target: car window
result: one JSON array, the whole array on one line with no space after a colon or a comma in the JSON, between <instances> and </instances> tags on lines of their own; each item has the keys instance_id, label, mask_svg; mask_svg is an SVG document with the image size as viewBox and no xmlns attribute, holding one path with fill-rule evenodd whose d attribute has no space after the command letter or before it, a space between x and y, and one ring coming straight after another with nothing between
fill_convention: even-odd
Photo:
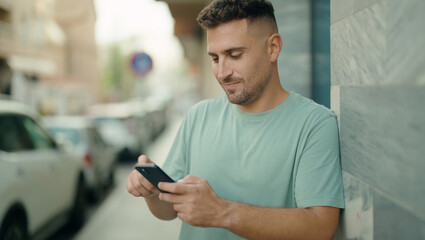
<instances>
[{"instance_id":1,"label":"car window","mask_svg":"<svg viewBox=\"0 0 425 240\"><path fill-rule=\"evenodd\" d=\"M49 130L56 139L60 139L63 138L70 142L73 146L77 146L82 143L82 139L81 138L80 133L77 129L69 128L50 128Z\"/></svg>"},{"instance_id":2,"label":"car window","mask_svg":"<svg viewBox=\"0 0 425 240\"><path fill-rule=\"evenodd\" d=\"M93 136L93 139L96 144L97 145L102 146L106 146L106 143L105 143L100 135L96 129L92 128L89 130L91 134L89 134Z\"/></svg>"},{"instance_id":3,"label":"car window","mask_svg":"<svg viewBox=\"0 0 425 240\"><path fill-rule=\"evenodd\" d=\"M55 148L55 144L54 142L44 130L33 120L31 118L22 116L21 120L25 130L27 131L29 136L33 143L35 148L38 149L46 149Z\"/></svg>"},{"instance_id":4,"label":"car window","mask_svg":"<svg viewBox=\"0 0 425 240\"><path fill-rule=\"evenodd\" d=\"M15 152L33 149L33 145L27 134L23 130L18 123L16 115L10 114L4 114L0 116L0 150L7 152Z\"/></svg>"}]
</instances>

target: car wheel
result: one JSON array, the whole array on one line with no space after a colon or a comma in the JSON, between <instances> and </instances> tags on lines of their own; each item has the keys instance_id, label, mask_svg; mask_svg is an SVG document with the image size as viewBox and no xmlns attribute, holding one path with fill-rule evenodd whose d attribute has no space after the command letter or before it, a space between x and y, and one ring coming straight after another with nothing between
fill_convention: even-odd
<instances>
[{"instance_id":1,"label":"car wheel","mask_svg":"<svg viewBox=\"0 0 425 240\"><path fill-rule=\"evenodd\" d=\"M69 225L71 229L76 230L80 229L84 224L86 219L87 202L86 197L87 188L85 183L83 179L80 179L79 181L77 190L74 202L74 205L72 209Z\"/></svg>"},{"instance_id":2,"label":"car wheel","mask_svg":"<svg viewBox=\"0 0 425 240\"><path fill-rule=\"evenodd\" d=\"M90 190L88 196L89 194L89 197L90 203L94 204L98 203L102 200L103 196L103 189L101 185L102 184L97 184L96 186L91 189Z\"/></svg>"},{"instance_id":3,"label":"car wheel","mask_svg":"<svg viewBox=\"0 0 425 240\"><path fill-rule=\"evenodd\" d=\"M134 159L134 154L132 154L130 150L127 148L124 149L123 148L119 154L119 158L121 162L126 162L135 160Z\"/></svg>"},{"instance_id":4,"label":"car wheel","mask_svg":"<svg viewBox=\"0 0 425 240\"><path fill-rule=\"evenodd\" d=\"M24 240L28 239L27 231L25 222L18 217L14 217L6 221L0 233L0 239L5 240Z\"/></svg>"}]
</instances>

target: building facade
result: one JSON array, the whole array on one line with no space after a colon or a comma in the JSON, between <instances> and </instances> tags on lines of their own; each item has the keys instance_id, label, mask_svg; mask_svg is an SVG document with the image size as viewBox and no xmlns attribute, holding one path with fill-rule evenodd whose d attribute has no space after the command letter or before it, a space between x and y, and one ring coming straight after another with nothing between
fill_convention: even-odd
<instances>
[{"instance_id":1,"label":"building facade","mask_svg":"<svg viewBox=\"0 0 425 240\"><path fill-rule=\"evenodd\" d=\"M94 27L96 16L92 1L40 0L0 0L0 67L0 88L3 94L9 94L14 98L30 105L44 113L49 114L61 113L66 114L81 112L83 107L94 101L98 98L99 79L98 74L96 48L94 37Z\"/></svg>"},{"instance_id":2,"label":"building facade","mask_svg":"<svg viewBox=\"0 0 425 240\"><path fill-rule=\"evenodd\" d=\"M422 144L425 140L425 49L425 0L364 0L360 1L346 0L331 0L331 53L332 109L338 114L340 133L341 152L346 204L346 208L343 212L337 239L425 239L425 176L422 172L425 168L425 149Z\"/></svg>"}]
</instances>

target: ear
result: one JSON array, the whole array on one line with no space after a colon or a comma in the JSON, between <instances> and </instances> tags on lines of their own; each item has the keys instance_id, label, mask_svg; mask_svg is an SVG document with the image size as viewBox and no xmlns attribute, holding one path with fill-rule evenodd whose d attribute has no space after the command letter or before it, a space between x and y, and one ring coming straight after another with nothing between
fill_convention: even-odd
<instances>
[{"instance_id":1,"label":"ear","mask_svg":"<svg viewBox=\"0 0 425 240\"><path fill-rule=\"evenodd\" d=\"M268 40L268 44L270 53L270 61L273 62L277 62L277 60L280 54L282 47L282 39L280 35L276 33L272 35L271 35Z\"/></svg>"}]
</instances>

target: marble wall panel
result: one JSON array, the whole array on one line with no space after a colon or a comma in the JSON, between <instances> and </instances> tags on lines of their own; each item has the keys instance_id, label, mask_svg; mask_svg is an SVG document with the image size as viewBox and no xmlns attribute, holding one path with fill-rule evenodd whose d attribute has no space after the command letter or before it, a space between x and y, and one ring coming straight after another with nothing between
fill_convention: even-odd
<instances>
[{"instance_id":1,"label":"marble wall panel","mask_svg":"<svg viewBox=\"0 0 425 240\"><path fill-rule=\"evenodd\" d=\"M334 23L343 19L351 15L352 15L352 0L331 0L331 23Z\"/></svg>"},{"instance_id":2,"label":"marble wall panel","mask_svg":"<svg viewBox=\"0 0 425 240\"><path fill-rule=\"evenodd\" d=\"M351 85L367 84L372 85L380 84L385 81L386 77L385 71L386 51L386 41L385 37L386 31L386 24L385 20L386 14L386 0L375 4L370 7L340 21L331 25L331 62L332 84Z\"/></svg>"},{"instance_id":3,"label":"marble wall panel","mask_svg":"<svg viewBox=\"0 0 425 240\"><path fill-rule=\"evenodd\" d=\"M331 108L335 113L337 117L338 123L338 127L340 124L340 86L338 85L332 85L331 88L331 103L330 103Z\"/></svg>"},{"instance_id":4,"label":"marble wall panel","mask_svg":"<svg viewBox=\"0 0 425 240\"><path fill-rule=\"evenodd\" d=\"M400 207L400 205L391 201L377 192L375 192L373 198L374 232L374 240L389 240L412 239L425 239L425 222L404 209Z\"/></svg>"},{"instance_id":5,"label":"marble wall panel","mask_svg":"<svg viewBox=\"0 0 425 240\"><path fill-rule=\"evenodd\" d=\"M388 0L387 16L386 17L388 31L386 35L387 49L387 62L386 69L388 73L388 81L392 83L425 83L425 0Z\"/></svg>"},{"instance_id":6,"label":"marble wall panel","mask_svg":"<svg viewBox=\"0 0 425 240\"><path fill-rule=\"evenodd\" d=\"M357 12L369 7L374 4L383 0L331 0L331 23L334 23L343 19Z\"/></svg>"},{"instance_id":7,"label":"marble wall panel","mask_svg":"<svg viewBox=\"0 0 425 240\"><path fill-rule=\"evenodd\" d=\"M351 239L373 240L373 229L374 218L373 214L374 210L373 201L373 193L368 186L352 176L346 173L343 173L343 177L345 201L346 206L341 215L339 226L335 239L337 240L346 239L346 240Z\"/></svg>"},{"instance_id":8,"label":"marble wall panel","mask_svg":"<svg viewBox=\"0 0 425 240\"><path fill-rule=\"evenodd\" d=\"M376 86L356 87L340 86L340 120L341 158L343 170L386 194L394 199L405 208L425 221L425 176L423 172L425 168L425 149L422 145L425 141L425 107L423 103L425 98L425 86Z\"/></svg>"}]
</instances>

